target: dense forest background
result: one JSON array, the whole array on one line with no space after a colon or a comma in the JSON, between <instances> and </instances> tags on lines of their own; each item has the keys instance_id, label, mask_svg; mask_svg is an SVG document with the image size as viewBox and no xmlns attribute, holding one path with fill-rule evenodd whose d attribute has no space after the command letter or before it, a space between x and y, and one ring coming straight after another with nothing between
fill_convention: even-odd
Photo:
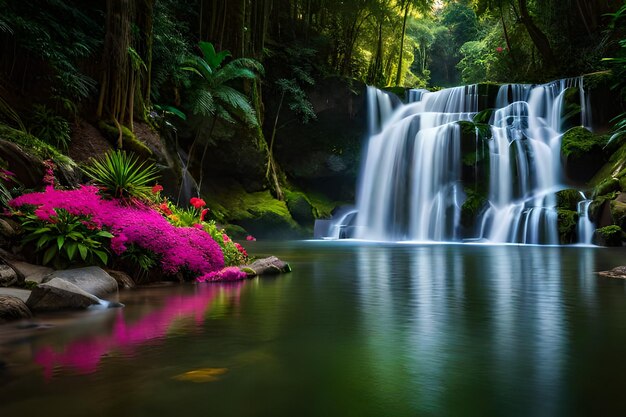
<instances>
[{"instance_id":1,"label":"dense forest background","mask_svg":"<svg viewBox=\"0 0 626 417\"><path fill-rule=\"evenodd\" d=\"M626 50L623 0L360 0L340 1L318 0L27 0L0 0L0 134L6 139L37 150L42 156L60 160L67 154L78 162L109 147L123 147L161 164L165 183L179 200L199 192L209 199L214 219L225 222L270 214L279 217L285 210L301 225L312 225L313 218L328 215L337 201L352 199L364 126L362 85L435 89L467 83L492 82L540 82L561 77L608 71L617 96L624 93ZM256 212L241 213L241 206L257 207ZM626 130L623 118L616 121L616 128Z\"/></svg>"}]
</instances>

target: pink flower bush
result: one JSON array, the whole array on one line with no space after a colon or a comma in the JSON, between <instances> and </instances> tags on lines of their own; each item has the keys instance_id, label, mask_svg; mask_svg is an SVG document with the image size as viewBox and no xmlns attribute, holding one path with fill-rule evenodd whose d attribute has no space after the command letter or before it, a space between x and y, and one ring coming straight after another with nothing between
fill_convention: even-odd
<instances>
[{"instance_id":1,"label":"pink flower bush","mask_svg":"<svg viewBox=\"0 0 626 417\"><path fill-rule=\"evenodd\" d=\"M84 186L75 190L56 190L51 186L47 186L44 192L25 194L11 201L10 206L17 208L27 205L37 206L35 213L40 219L48 221L55 213L54 209L63 209L74 215L88 216L96 227L107 226L115 236L111 242L111 249L118 255L124 252L130 243L151 251L160 257L162 267L165 272L173 274L185 268L198 275L204 275L221 269L224 265L224 258L220 247L205 231L191 227L174 227L157 211L149 207L131 206L124 206L115 201L102 199L98 194L98 189L93 186Z\"/></svg>"},{"instance_id":2,"label":"pink flower bush","mask_svg":"<svg viewBox=\"0 0 626 417\"><path fill-rule=\"evenodd\" d=\"M239 269L240 268L232 266L230 267L226 267L221 270L208 273L196 278L196 282L205 282L228 281L238 281L247 278L247 274Z\"/></svg>"}]
</instances>

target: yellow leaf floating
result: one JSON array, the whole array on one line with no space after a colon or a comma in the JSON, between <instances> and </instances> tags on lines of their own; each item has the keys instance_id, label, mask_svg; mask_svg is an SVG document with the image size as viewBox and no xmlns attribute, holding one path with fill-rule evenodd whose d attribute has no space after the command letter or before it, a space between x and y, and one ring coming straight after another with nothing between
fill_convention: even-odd
<instances>
[{"instance_id":1,"label":"yellow leaf floating","mask_svg":"<svg viewBox=\"0 0 626 417\"><path fill-rule=\"evenodd\" d=\"M224 374L228 372L228 368L203 368L199 369L190 371L174 376L173 379L190 382L199 383L213 382L219 380L219 376Z\"/></svg>"}]
</instances>

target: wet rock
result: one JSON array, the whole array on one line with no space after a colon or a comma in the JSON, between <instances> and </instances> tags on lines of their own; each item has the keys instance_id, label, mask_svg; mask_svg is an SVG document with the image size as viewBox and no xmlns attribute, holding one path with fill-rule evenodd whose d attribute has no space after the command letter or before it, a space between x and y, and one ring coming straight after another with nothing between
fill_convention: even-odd
<instances>
[{"instance_id":1,"label":"wet rock","mask_svg":"<svg viewBox=\"0 0 626 417\"><path fill-rule=\"evenodd\" d=\"M89 293L101 298L105 298L108 294L116 293L118 289L118 283L114 278L101 268L94 266L89 267L63 270L56 271L50 274L43 279L42 283L46 283L56 278L66 281Z\"/></svg>"},{"instance_id":2,"label":"wet rock","mask_svg":"<svg viewBox=\"0 0 626 417\"><path fill-rule=\"evenodd\" d=\"M291 272L291 268L288 263L281 260L274 256L271 257L260 259L253 262L252 264L241 267L241 269L245 272L250 276L267 275L275 275L277 274Z\"/></svg>"},{"instance_id":3,"label":"wet rock","mask_svg":"<svg viewBox=\"0 0 626 417\"><path fill-rule=\"evenodd\" d=\"M626 266L619 266L617 267L612 269L608 271L604 271L598 272L599 275L604 277L622 279L626 279Z\"/></svg>"},{"instance_id":4,"label":"wet rock","mask_svg":"<svg viewBox=\"0 0 626 417\"><path fill-rule=\"evenodd\" d=\"M6 238L10 239L15 237L18 233L19 226L16 223L9 219L0 218L0 235Z\"/></svg>"},{"instance_id":5,"label":"wet rock","mask_svg":"<svg viewBox=\"0 0 626 417\"><path fill-rule=\"evenodd\" d=\"M0 288L0 296L10 296L18 298L25 302L29 297L31 293L31 291L29 290L17 288Z\"/></svg>"},{"instance_id":6,"label":"wet rock","mask_svg":"<svg viewBox=\"0 0 626 417\"><path fill-rule=\"evenodd\" d=\"M60 278L55 278L45 283L38 285L32 292L26 303L31 310L36 311L50 311L64 309L84 309L92 305L100 304L100 300L95 296L83 290L76 285Z\"/></svg>"},{"instance_id":7,"label":"wet rock","mask_svg":"<svg viewBox=\"0 0 626 417\"><path fill-rule=\"evenodd\" d=\"M8 295L0 295L0 323L32 317L32 313L23 300L17 297L12 296Z\"/></svg>"},{"instance_id":8,"label":"wet rock","mask_svg":"<svg viewBox=\"0 0 626 417\"><path fill-rule=\"evenodd\" d=\"M607 161L608 159L605 153L604 148L608 140L607 136L596 135L583 127L579 126L569 130L563 135L561 145L561 155L564 163L566 176L575 182L584 183L590 180Z\"/></svg>"},{"instance_id":9,"label":"wet rock","mask_svg":"<svg viewBox=\"0 0 626 417\"><path fill-rule=\"evenodd\" d=\"M107 269L106 271L109 275L115 279L118 285L118 288L123 289L135 288L135 283L129 275L122 271Z\"/></svg>"},{"instance_id":10,"label":"wet rock","mask_svg":"<svg viewBox=\"0 0 626 417\"><path fill-rule=\"evenodd\" d=\"M25 280L32 281L37 283L41 283L44 277L55 271L54 269L47 267L36 265L31 264L23 261L12 259L14 260L8 260L4 259L12 268L17 274L19 282L24 282Z\"/></svg>"},{"instance_id":11,"label":"wet rock","mask_svg":"<svg viewBox=\"0 0 626 417\"><path fill-rule=\"evenodd\" d=\"M8 287L14 285L18 282L18 277L16 272L8 265L0 264L0 287Z\"/></svg>"}]
</instances>

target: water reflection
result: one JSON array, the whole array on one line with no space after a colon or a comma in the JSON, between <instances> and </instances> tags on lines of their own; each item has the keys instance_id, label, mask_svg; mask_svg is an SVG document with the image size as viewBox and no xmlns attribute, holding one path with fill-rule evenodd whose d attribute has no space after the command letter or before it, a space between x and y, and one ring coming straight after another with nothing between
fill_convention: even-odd
<instances>
[{"instance_id":1,"label":"water reflection","mask_svg":"<svg viewBox=\"0 0 626 417\"><path fill-rule=\"evenodd\" d=\"M118 311L111 329L103 335L80 338L64 346L61 350L57 350L51 345L46 345L36 350L34 356L34 361L43 367L43 373L46 379L52 378L56 367L72 369L81 374L95 373L101 360L115 351L129 357L135 356L135 348L148 343L156 343L170 337L199 331L205 319L208 309L221 303L238 304L242 283L197 285L193 294L179 294L166 297L162 307L144 314L140 319L134 322L126 317L123 309Z\"/></svg>"},{"instance_id":2,"label":"water reflection","mask_svg":"<svg viewBox=\"0 0 626 417\"><path fill-rule=\"evenodd\" d=\"M471 393L492 398L494 402L481 405L483 413L498 412L509 408L511 399L519 397L519 390L525 390L527 396L537 399L525 408L532 416L551 416L567 412L562 389L567 369L569 332L574 300L582 299L592 311L596 298L595 258L592 249L502 246L465 248L461 252L456 246L433 245L403 248L379 246L358 247L356 264L359 274L358 291L362 324L371 363L383 380L395 380L395 387L401 390L402 374L413 388L404 394L413 405L413 411L456 413L454 405L456 397L462 392L471 399ZM410 293L408 305L394 295L399 292ZM404 369L399 370L392 365L397 356L402 358ZM563 251L576 251L578 262L572 263L572 253L564 255ZM576 282L564 282L564 276L577 276Z\"/></svg>"}]
</instances>

